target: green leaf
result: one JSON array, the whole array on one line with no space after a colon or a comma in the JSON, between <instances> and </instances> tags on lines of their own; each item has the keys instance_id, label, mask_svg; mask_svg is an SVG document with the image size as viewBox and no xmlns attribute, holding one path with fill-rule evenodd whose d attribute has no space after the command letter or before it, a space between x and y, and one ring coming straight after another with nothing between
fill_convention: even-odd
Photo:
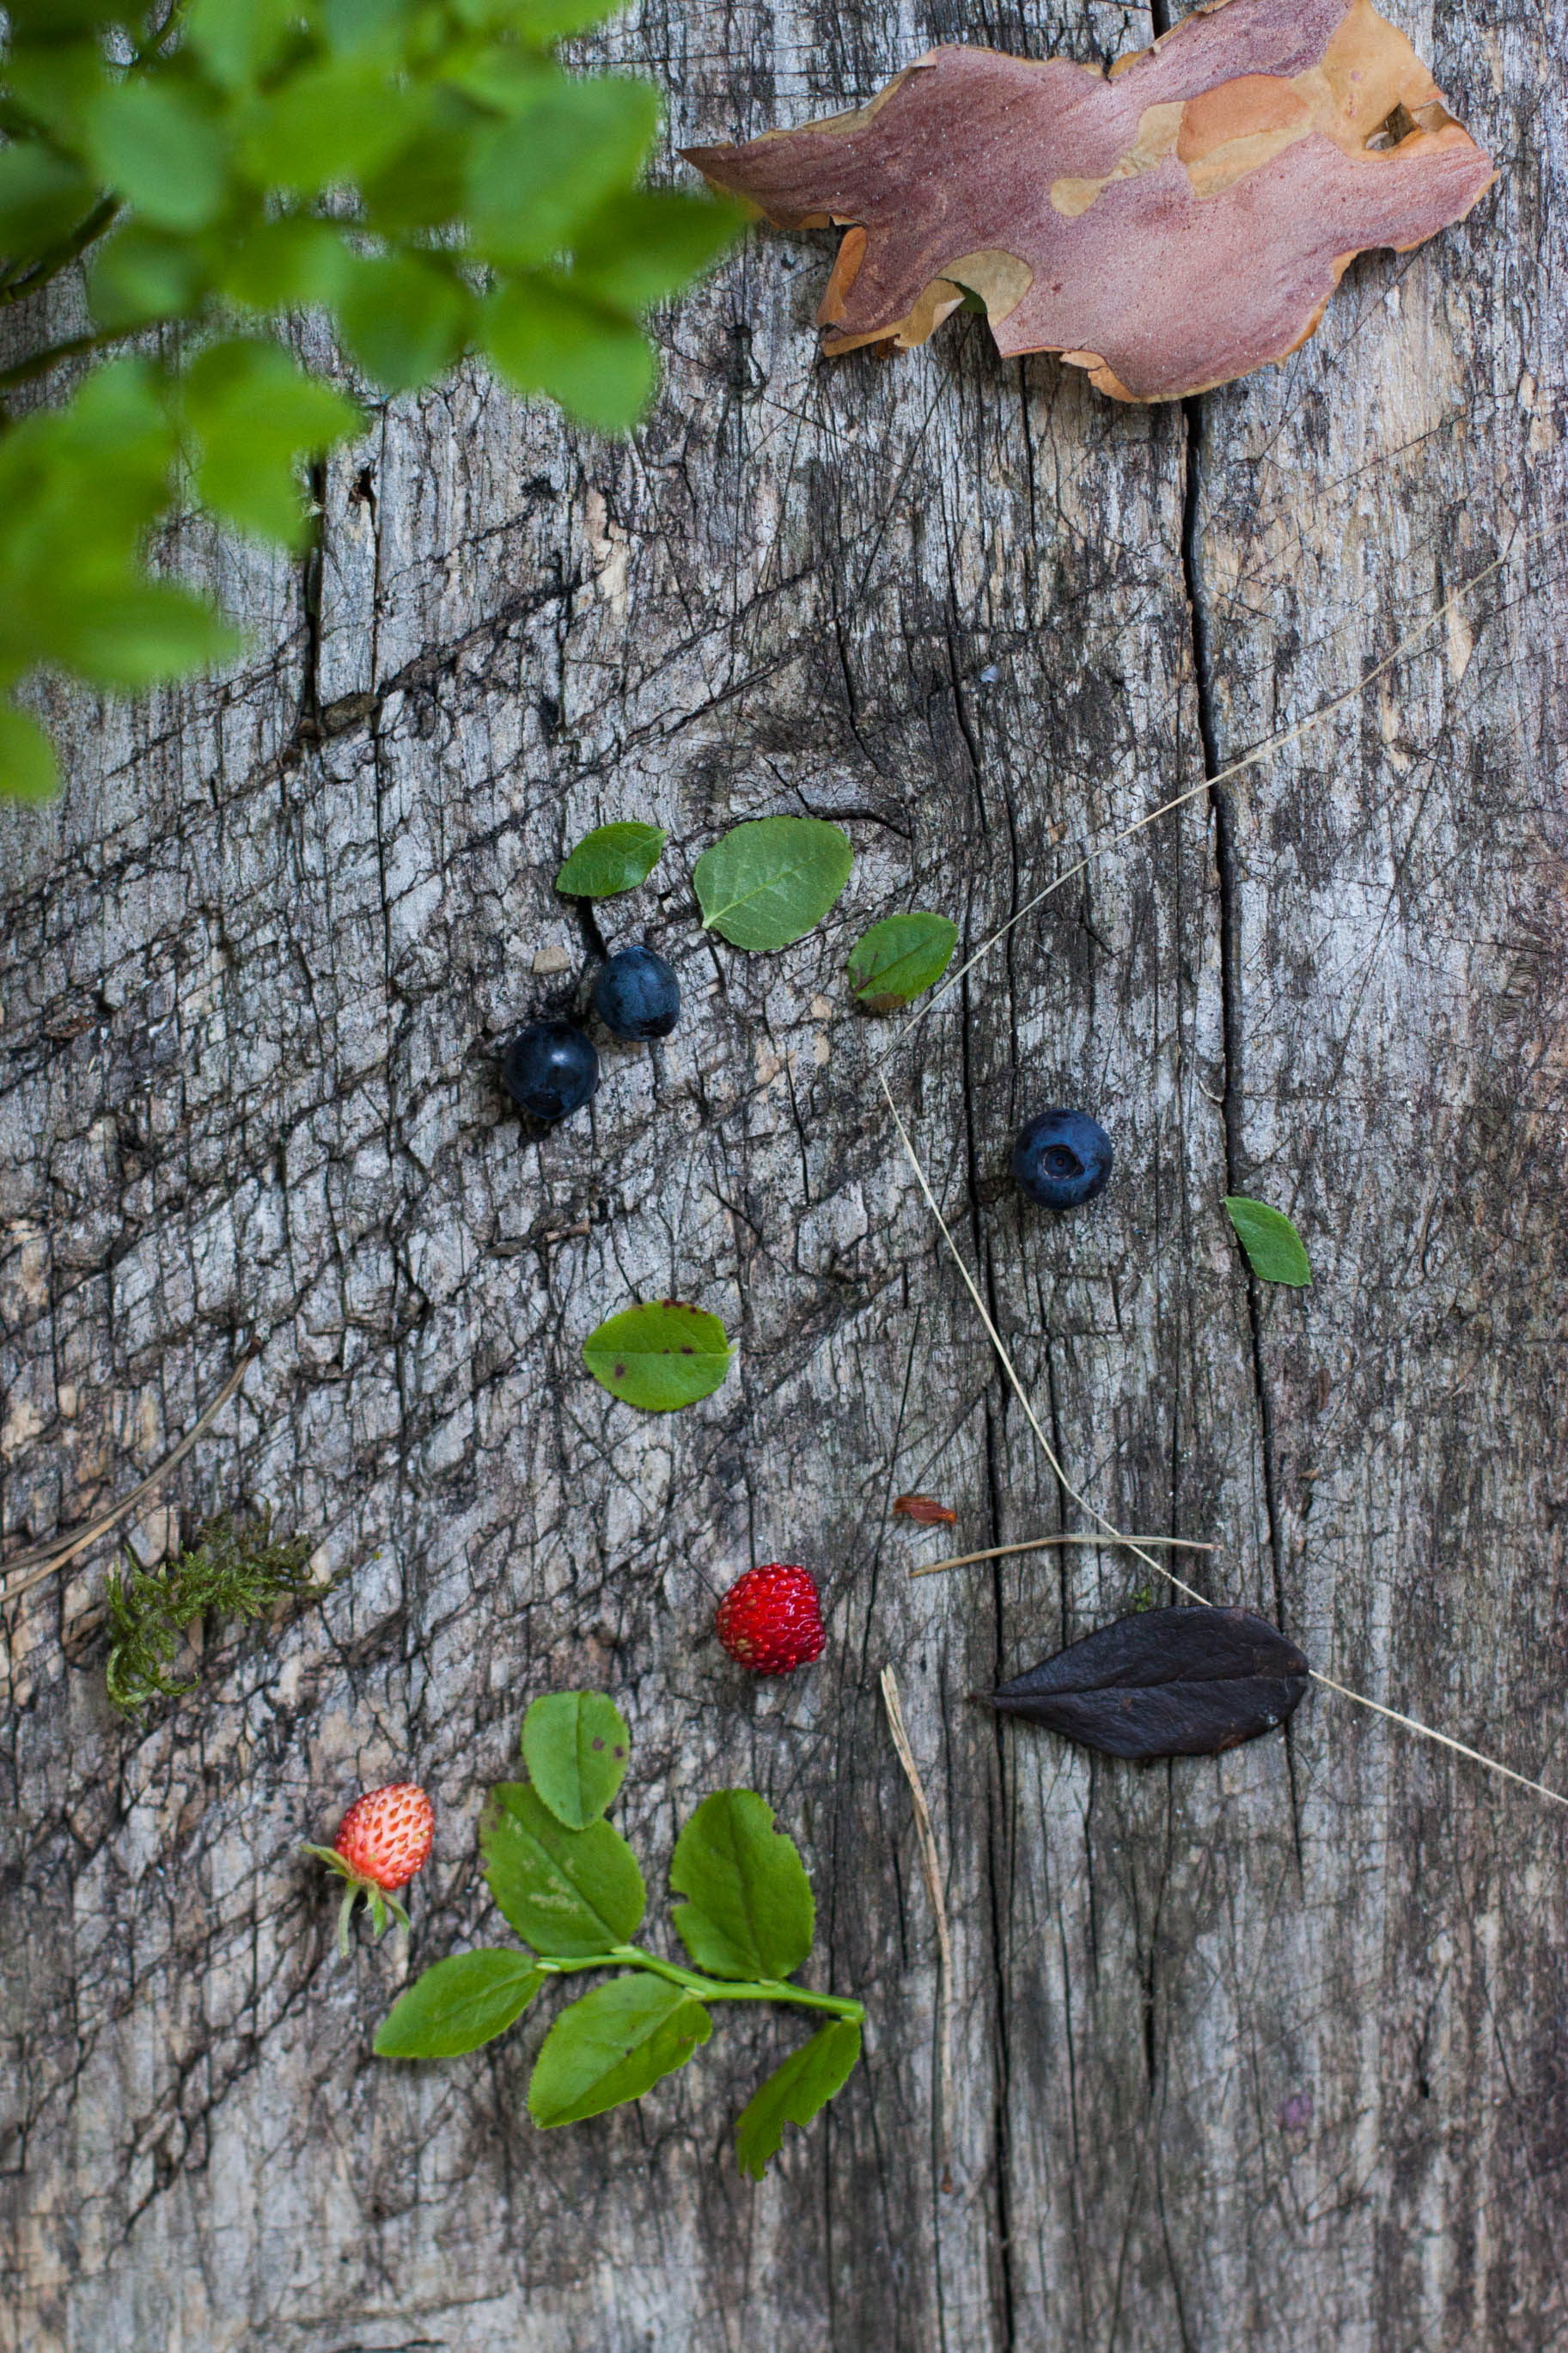
<instances>
[{"instance_id":1,"label":"green leaf","mask_svg":"<svg viewBox=\"0 0 1568 2353\"><path fill-rule=\"evenodd\" d=\"M541 2049L529 2087L528 2105L535 2125L546 2128L582 2120L643 2095L658 2080L679 2068L712 2031L709 2012L683 1989L656 1976L640 1972L614 1978L568 2007L558 2017Z\"/></svg>"},{"instance_id":2,"label":"green leaf","mask_svg":"<svg viewBox=\"0 0 1568 2353\"><path fill-rule=\"evenodd\" d=\"M559 276L533 273L504 284L485 304L479 322L484 348L500 373L521 393L548 396L582 421L606 433L626 430L646 408L658 382L658 363L648 341L632 319L579 292Z\"/></svg>"},{"instance_id":3,"label":"green leaf","mask_svg":"<svg viewBox=\"0 0 1568 2353\"><path fill-rule=\"evenodd\" d=\"M573 281L613 306L637 312L677 291L716 261L742 232L745 216L738 205L670 190L635 190L613 195L574 238Z\"/></svg>"},{"instance_id":4,"label":"green leaf","mask_svg":"<svg viewBox=\"0 0 1568 2353\"><path fill-rule=\"evenodd\" d=\"M99 192L80 168L32 140L20 138L0 150L0 249L20 259L66 233L89 211Z\"/></svg>"},{"instance_id":5,"label":"green leaf","mask_svg":"<svg viewBox=\"0 0 1568 2353\"><path fill-rule=\"evenodd\" d=\"M50 742L37 723L9 703L0 702L0 797L39 803L53 797L58 787L58 768Z\"/></svg>"},{"instance_id":6,"label":"green leaf","mask_svg":"<svg viewBox=\"0 0 1568 2353\"><path fill-rule=\"evenodd\" d=\"M94 320L100 327L123 328L198 311L208 283L207 265L202 251L184 236L131 219L93 255L89 278L89 298Z\"/></svg>"},{"instance_id":7,"label":"green leaf","mask_svg":"<svg viewBox=\"0 0 1568 2353\"><path fill-rule=\"evenodd\" d=\"M429 90L404 78L393 79L381 59L374 57L356 59L326 58L289 75L273 90L246 105L238 118L240 157L254 185L312 197L335 185L347 185L383 166L421 131L429 112Z\"/></svg>"},{"instance_id":8,"label":"green leaf","mask_svg":"<svg viewBox=\"0 0 1568 2353\"><path fill-rule=\"evenodd\" d=\"M304 543L310 528L294 472L299 459L356 434L363 422L356 406L341 394L303 374L278 344L256 341L229 341L208 348L189 368L184 385L185 417L199 438L201 452L195 473L198 491L205 505L247 531L296 548Z\"/></svg>"},{"instance_id":9,"label":"green leaf","mask_svg":"<svg viewBox=\"0 0 1568 2353\"><path fill-rule=\"evenodd\" d=\"M553 72L530 85L518 112L480 133L470 145L468 206L474 247L486 259L510 269L543 263L574 241L574 231L616 189L632 182L658 128L663 110L659 94L651 84L621 77L572 78Z\"/></svg>"},{"instance_id":10,"label":"green leaf","mask_svg":"<svg viewBox=\"0 0 1568 2353\"><path fill-rule=\"evenodd\" d=\"M237 651L243 642L210 607L188 593L163 584L128 582L122 588L81 593L71 599L69 610L57 615L59 656L94 683L132 691L213 665Z\"/></svg>"},{"instance_id":11,"label":"green leaf","mask_svg":"<svg viewBox=\"0 0 1568 2353\"><path fill-rule=\"evenodd\" d=\"M482 22L493 30L513 33L519 41L542 47L588 28L614 12L610 0L458 0L462 11L472 21Z\"/></svg>"},{"instance_id":12,"label":"green leaf","mask_svg":"<svg viewBox=\"0 0 1568 2353\"><path fill-rule=\"evenodd\" d=\"M719 1318L685 1303L666 1300L624 1310L601 1324L584 1345L584 1359L593 1376L617 1398L652 1411L671 1411L693 1403L715 1391L726 1377L733 1354Z\"/></svg>"},{"instance_id":13,"label":"green leaf","mask_svg":"<svg viewBox=\"0 0 1568 2353\"><path fill-rule=\"evenodd\" d=\"M336 303L352 272L352 259L335 225L295 215L251 220L213 260L214 274L226 293L247 308L262 312Z\"/></svg>"},{"instance_id":14,"label":"green leaf","mask_svg":"<svg viewBox=\"0 0 1568 2353\"><path fill-rule=\"evenodd\" d=\"M104 85L88 109L87 126L90 156L102 175L148 222L187 232L203 227L222 209L226 185L225 142L217 128L182 90L163 81L128 79Z\"/></svg>"},{"instance_id":15,"label":"green leaf","mask_svg":"<svg viewBox=\"0 0 1568 2353\"><path fill-rule=\"evenodd\" d=\"M580 1831L605 1812L624 1780L629 1755L629 1731L620 1712L606 1695L594 1692L568 1692L546 1694L532 1701L526 1714L521 1735L522 1752L535 1788L552 1813L568 1829Z\"/></svg>"},{"instance_id":16,"label":"green leaf","mask_svg":"<svg viewBox=\"0 0 1568 2353\"><path fill-rule=\"evenodd\" d=\"M1309 1286L1312 1279L1307 1252L1290 1219L1271 1208L1244 1197L1226 1197L1225 1204L1255 1274L1263 1281L1296 1287Z\"/></svg>"},{"instance_id":17,"label":"green leaf","mask_svg":"<svg viewBox=\"0 0 1568 2353\"><path fill-rule=\"evenodd\" d=\"M194 54L198 57L215 81L232 91L251 85L271 62L300 15L297 0L191 0L185 17L184 37Z\"/></svg>"},{"instance_id":18,"label":"green leaf","mask_svg":"<svg viewBox=\"0 0 1568 2353\"><path fill-rule=\"evenodd\" d=\"M494 1947L455 1955L432 1965L400 1998L375 2034L374 2050L378 2056L395 2058L452 2058L477 2049L510 2029L545 1982L546 1973L533 1965L531 1956Z\"/></svg>"},{"instance_id":19,"label":"green leaf","mask_svg":"<svg viewBox=\"0 0 1568 2353\"><path fill-rule=\"evenodd\" d=\"M742 2170L760 2182L768 2161L781 2147L785 2122L805 2127L840 2090L856 2065L861 2048L861 2027L854 2021L839 2020L826 2026L790 2056L764 2081L741 2115L736 2128L737 2151Z\"/></svg>"},{"instance_id":20,"label":"green leaf","mask_svg":"<svg viewBox=\"0 0 1568 2353\"><path fill-rule=\"evenodd\" d=\"M521 1784L501 1784L493 1788L479 1828L485 1875L498 1906L518 1935L539 1952L562 1957L585 1957L622 1945L637 1931L646 1907L646 1889L635 1855L620 1833L600 1820L577 1831L560 1823L533 1788Z\"/></svg>"},{"instance_id":21,"label":"green leaf","mask_svg":"<svg viewBox=\"0 0 1568 2353\"><path fill-rule=\"evenodd\" d=\"M625 892L644 881L658 860L668 835L662 829L646 822L626 820L605 825L593 829L576 844L556 875L555 889L564 894L598 898Z\"/></svg>"},{"instance_id":22,"label":"green leaf","mask_svg":"<svg viewBox=\"0 0 1568 2353\"><path fill-rule=\"evenodd\" d=\"M339 317L347 348L370 378L388 391L412 390L439 375L462 348L475 308L470 294L434 261L403 254L382 258L344 255L344 282L338 301Z\"/></svg>"},{"instance_id":23,"label":"green leaf","mask_svg":"<svg viewBox=\"0 0 1568 2353\"><path fill-rule=\"evenodd\" d=\"M848 839L838 827L819 819L780 816L742 823L727 833L697 861L693 880L706 929L716 929L735 946L754 951L777 950L801 938L826 915L848 881L854 853Z\"/></svg>"},{"instance_id":24,"label":"green leaf","mask_svg":"<svg viewBox=\"0 0 1568 2353\"><path fill-rule=\"evenodd\" d=\"M674 1907L674 1922L696 1966L712 1976L746 1980L784 1978L800 1966L811 1950L816 1910L809 1880L792 1838L775 1828L773 1809L753 1790L719 1790L703 1801L679 1837L671 1862L670 1883L691 1902Z\"/></svg>"},{"instance_id":25,"label":"green leaf","mask_svg":"<svg viewBox=\"0 0 1568 2353\"><path fill-rule=\"evenodd\" d=\"M947 917L924 911L888 917L871 927L851 951L847 968L852 989L865 1008L871 1013L886 1013L909 1003L936 983L947 967L958 941L957 926Z\"/></svg>"}]
</instances>

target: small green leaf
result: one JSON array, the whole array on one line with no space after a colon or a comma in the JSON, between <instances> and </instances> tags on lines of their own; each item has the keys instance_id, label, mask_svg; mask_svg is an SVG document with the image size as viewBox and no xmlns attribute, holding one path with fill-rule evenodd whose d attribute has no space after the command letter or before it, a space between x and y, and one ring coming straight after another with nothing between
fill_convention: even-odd
<instances>
[{"instance_id":1,"label":"small green leaf","mask_svg":"<svg viewBox=\"0 0 1568 2353\"><path fill-rule=\"evenodd\" d=\"M58 787L58 775L52 746L43 730L28 716L8 703L0 702L0 797L40 803L53 797Z\"/></svg>"},{"instance_id":2,"label":"small green leaf","mask_svg":"<svg viewBox=\"0 0 1568 2353\"><path fill-rule=\"evenodd\" d=\"M132 691L215 663L237 649L241 641L212 608L195 596L166 584L127 581L124 586L97 593L84 587L62 619L59 652L93 682Z\"/></svg>"},{"instance_id":3,"label":"small green leaf","mask_svg":"<svg viewBox=\"0 0 1568 2353\"><path fill-rule=\"evenodd\" d=\"M587 1338L582 1354L589 1370L605 1388L623 1401L653 1411L671 1411L696 1402L715 1391L726 1377L733 1354L719 1318L685 1303L666 1301L636 1306L608 1318Z\"/></svg>"},{"instance_id":4,"label":"small green leaf","mask_svg":"<svg viewBox=\"0 0 1568 2353\"><path fill-rule=\"evenodd\" d=\"M871 927L851 951L847 968L852 989L866 1010L879 1015L908 1004L933 985L946 969L957 944L957 925L945 916L924 911L888 917Z\"/></svg>"},{"instance_id":5,"label":"small green leaf","mask_svg":"<svg viewBox=\"0 0 1568 2353\"><path fill-rule=\"evenodd\" d=\"M610 1951L634 1935L646 1909L646 1888L634 1853L618 1831L600 1820L577 1831L560 1823L535 1789L525 1784L501 1784L492 1789L479 1828L485 1875L498 1906L518 1935L537 1951L554 1957L583 1957Z\"/></svg>"},{"instance_id":6,"label":"small green leaf","mask_svg":"<svg viewBox=\"0 0 1568 2353\"><path fill-rule=\"evenodd\" d=\"M203 501L216 512L258 536L299 547L310 528L296 476L298 460L357 433L363 421L354 405L328 385L304 375L279 346L269 342L236 340L212 345L193 363L184 380L184 410L201 443L195 480Z\"/></svg>"},{"instance_id":7,"label":"small green leaf","mask_svg":"<svg viewBox=\"0 0 1568 2353\"><path fill-rule=\"evenodd\" d=\"M658 382L658 363L647 339L631 318L582 293L562 277L536 271L504 283L485 305L480 322L484 349L500 374L524 395L546 395L584 423L605 432L626 431L646 408Z\"/></svg>"},{"instance_id":8,"label":"small green leaf","mask_svg":"<svg viewBox=\"0 0 1568 2353\"><path fill-rule=\"evenodd\" d=\"M699 859L692 877L706 929L716 929L735 946L754 951L779 950L802 937L826 915L847 884L853 862L853 848L842 829L824 820L782 816L741 823Z\"/></svg>"},{"instance_id":9,"label":"small green leaf","mask_svg":"<svg viewBox=\"0 0 1568 2353\"><path fill-rule=\"evenodd\" d=\"M605 1694L594 1692L568 1692L546 1694L531 1702L524 1719L521 1747L536 1791L557 1820L571 1831L581 1831L604 1814L623 1783L629 1754L629 1732L621 1713Z\"/></svg>"},{"instance_id":10,"label":"small green leaf","mask_svg":"<svg viewBox=\"0 0 1568 2353\"><path fill-rule=\"evenodd\" d=\"M1309 1286L1312 1279L1307 1253L1294 1225L1287 1216L1263 1204L1243 1197L1226 1197L1225 1204L1255 1274L1263 1281L1296 1287Z\"/></svg>"},{"instance_id":11,"label":"small green leaf","mask_svg":"<svg viewBox=\"0 0 1568 2353\"><path fill-rule=\"evenodd\" d=\"M786 2121L804 2127L840 2090L853 2070L861 2050L861 2027L854 2021L839 2020L826 2026L789 2057L764 2081L741 2115L735 2130L741 2169L760 2182L768 2161L781 2147Z\"/></svg>"},{"instance_id":12,"label":"small green leaf","mask_svg":"<svg viewBox=\"0 0 1568 2353\"><path fill-rule=\"evenodd\" d=\"M217 84L236 90L253 81L269 63L298 19L296 0L192 0L185 17L184 37Z\"/></svg>"},{"instance_id":13,"label":"small green leaf","mask_svg":"<svg viewBox=\"0 0 1568 2353\"><path fill-rule=\"evenodd\" d=\"M367 375L388 391L411 390L438 376L463 346L474 309L472 296L434 260L405 253L384 257L344 256L344 282L338 299L338 314L346 346Z\"/></svg>"},{"instance_id":14,"label":"small green leaf","mask_svg":"<svg viewBox=\"0 0 1568 2353\"><path fill-rule=\"evenodd\" d=\"M751 1790L731 1789L716 1792L700 1804L677 1841L670 1867L671 1887L693 1900L674 1908L674 1922L696 1966L712 1976L736 1979L775 1979L788 1977L808 1957L814 1934L815 1905L809 1880L793 1840L774 1827L773 1809Z\"/></svg>"},{"instance_id":15,"label":"small green leaf","mask_svg":"<svg viewBox=\"0 0 1568 2353\"><path fill-rule=\"evenodd\" d=\"M607 824L593 829L575 845L555 877L555 890L568 895L598 898L625 892L644 881L659 858L668 835L661 828L642 821L626 820Z\"/></svg>"},{"instance_id":16,"label":"small green leaf","mask_svg":"<svg viewBox=\"0 0 1568 2353\"><path fill-rule=\"evenodd\" d=\"M252 219L213 260L216 280L237 302L259 312L334 304L352 273L353 260L336 225L295 215Z\"/></svg>"},{"instance_id":17,"label":"small green leaf","mask_svg":"<svg viewBox=\"0 0 1568 2353\"><path fill-rule=\"evenodd\" d=\"M614 1978L568 2007L558 2017L542 2046L529 2087L528 2106L535 2124L544 2129L584 2119L639 2097L662 2077L679 2068L712 2031L709 2012L683 1989L654 1975L638 1972Z\"/></svg>"},{"instance_id":18,"label":"small green leaf","mask_svg":"<svg viewBox=\"0 0 1568 2353\"><path fill-rule=\"evenodd\" d=\"M638 189L616 195L574 235L572 280L602 300L624 310L638 311L675 292L710 267L741 233L746 218L739 206L675 191Z\"/></svg>"},{"instance_id":19,"label":"small green leaf","mask_svg":"<svg viewBox=\"0 0 1568 2353\"><path fill-rule=\"evenodd\" d=\"M433 1965L402 1995L377 2031L374 2045L377 2056L396 2058L452 2058L477 2049L510 2029L546 1980L529 1955L494 1947L454 1955Z\"/></svg>"},{"instance_id":20,"label":"small green leaf","mask_svg":"<svg viewBox=\"0 0 1568 2353\"><path fill-rule=\"evenodd\" d=\"M328 58L286 76L263 96L252 100L238 114L238 153L252 182L261 189L285 188L310 197L336 185L347 185L384 165L423 128L430 105L429 92L412 79L389 76L381 61Z\"/></svg>"},{"instance_id":21,"label":"small green leaf","mask_svg":"<svg viewBox=\"0 0 1568 2353\"><path fill-rule=\"evenodd\" d=\"M133 217L110 238L92 259L87 285L93 318L100 326L121 329L198 311L209 281L203 250L186 236L144 224Z\"/></svg>"},{"instance_id":22,"label":"small green leaf","mask_svg":"<svg viewBox=\"0 0 1568 2353\"><path fill-rule=\"evenodd\" d=\"M220 131L184 92L163 82L127 79L104 85L87 111L91 158L103 176L146 220L168 228L189 231L202 227L218 213L226 194L226 150Z\"/></svg>"},{"instance_id":23,"label":"small green leaf","mask_svg":"<svg viewBox=\"0 0 1568 2353\"><path fill-rule=\"evenodd\" d=\"M77 164L68 162L40 144L13 132L10 144L0 150L0 250L18 259L49 244L89 213L99 191Z\"/></svg>"},{"instance_id":24,"label":"small green leaf","mask_svg":"<svg viewBox=\"0 0 1568 2353\"><path fill-rule=\"evenodd\" d=\"M478 133L470 142L468 206L475 248L489 261L510 269L542 265L574 242L574 232L617 188L629 186L658 128L663 108L658 91L649 83L618 76L572 78L552 71L520 90L517 112Z\"/></svg>"}]
</instances>

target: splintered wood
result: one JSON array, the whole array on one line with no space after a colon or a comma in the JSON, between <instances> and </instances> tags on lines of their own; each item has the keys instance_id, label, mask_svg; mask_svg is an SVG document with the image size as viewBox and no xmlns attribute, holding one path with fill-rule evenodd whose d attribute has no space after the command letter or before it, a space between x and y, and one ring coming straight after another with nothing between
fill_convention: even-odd
<instances>
[{"instance_id":1,"label":"splintered wood","mask_svg":"<svg viewBox=\"0 0 1568 2353\"><path fill-rule=\"evenodd\" d=\"M910 350L971 296L982 302L1004 355L1058 350L1111 397L1149 403L1207 389L1285 355L1310 336L1349 261L1367 248L1411 248L1466 215L1495 176L1490 160L1457 121L1409 41L1363 0L1223 0L1104 74L1064 60L1029 61L975 47L940 47L901 74L863 109L747 142L684 150L712 185L741 195L780 227L847 226L818 316L828 353L870 344Z\"/></svg>"}]
</instances>

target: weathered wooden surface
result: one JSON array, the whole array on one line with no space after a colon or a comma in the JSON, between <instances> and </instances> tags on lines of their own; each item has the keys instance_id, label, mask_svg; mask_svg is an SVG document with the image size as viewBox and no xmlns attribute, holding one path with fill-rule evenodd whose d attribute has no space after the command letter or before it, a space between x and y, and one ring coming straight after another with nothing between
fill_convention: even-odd
<instances>
[{"instance_id":1,"label":"weathered wooden surface","mask_svg":"<svg viewBox=\"0 0 1568 2353\"><path fill-rule=\"evenodd\" d=\"M200 1692L134 1731L104 1704L99 1556L12 1611L5 1746L5 2352L491 2353L767 2347L771 2353L1285 2353L1540 2348L1563 2338L1564 1818L1320 1692L1282 1740L1173 1768L1111 1767L984 1717L964 1695L1126 1606L1146 1572L1114 1552L1037 1556L910 1586L938 1542L886 1520L900 1489L941 1493L974 1545L1062 1525L1062 1506L920 1200L869 1074L890 1033L845 1011L844 954L866 921L905 903L951 908L977 943L1070 852L1345 688L1462 577L1517 541L1511 565L1427 647L1226 797L1162 822L1028 919L890 1064L938 1188L1068 1466L1121 1523L1218 1539L1210 1589L1274 1612L1325 1670L1568 1786L1563 1704L1564 958L1560 550L1524 542L1563 509L1563 26L1461 1L1394 9L1505 175L1468 225L1423 252L1357 264L1317 340L1279 370L1181 411L1110 408L1050 360L1004 366L970 321L901 364L813 363L825 245L762 237L667 323L668 389L634 448L606 449L519 409L472 377L389 413L329 481L320 581L230 554L208 557L256 634L237 678L133 712L70 712L71 789L52 817L5 817L1 1504L10 1547L88 1515L181 1434L253 1329L260 1360L170 1495L181 1514L261 1497L354 1572L320 1612L208 1648ZM403 2073L368 2052L401 1965L393 1941L335 1963L330 1889L300 1853L361 1784L412 1771L437 1798L438 1856L416 1893L415 1965L483 1933L471 1825L532 1692L577 1680L614 1691L637 1743L623 1817L658 1883L676 1820L717 1780L760 1786L800 1837L820 1892L820 1978L870 2002L868 2063L759 2190L735 2174L732 2116L794 2024L743 2016L638 2109L543 2139L521 2112L536 2025L471 2061ZM615 45L673 84L675 135L721 139L859 100L936 37L1103 58L1149 36L1142 12L1059 3L1019 16L649 9ZM679 962L689 1011L666 1047L612 1053L593 1116L525 1144L497 1088L498 1048L544 993L535 951L585 944L550 877L579 830L631 813L673 829L656 888L601 911L611 939L648 934ZM776 959L715 950L696 934L689 865L728 820L777 809L837 817L858 850L851 891L823 933ZM694 1296L739 1334L741 1371L708 1405L666 1421L617 1408L580 1370L583 1335L638 1289ZM704 1636L715 1592L754 1557L820 1567L833 1629L822 1665L779 1688L743 1683ZM1090 1103L1118 1137L1118 1180L1088 1216L1023 1216L1003 1173L1015 1120L1050 1099ZM937 2115L936 1937L875 1675L892 1661L933 1805L955 1944L955 2113ZM1248 1298L1218 1203L1228 1186L1289 1207L1312 1250L1314 1289Z\"/></svg>"}]
</instances>

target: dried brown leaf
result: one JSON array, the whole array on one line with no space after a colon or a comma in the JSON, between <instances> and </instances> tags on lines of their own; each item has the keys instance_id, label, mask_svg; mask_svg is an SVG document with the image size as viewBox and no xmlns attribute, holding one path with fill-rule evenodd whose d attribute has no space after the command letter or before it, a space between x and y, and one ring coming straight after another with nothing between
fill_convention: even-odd
<instances>
[{"instance_id":1,"label":"dried brown leaf","mask_svg":"<svg viewBox=\"0 0 1568 2353\"><path fill-rule=\"evenodd\" d=\"M740 144L684 150L712 184L745 196L779 227L848 225L819 313L829 353L874 343L911 349L973 292L983 301L1003 354L1058 350L1110 396L1143 402L1184 396L1282 357L1310 335L1349 260L1370 247L1407 250L1465 215L1494 177L1490 160L1455 120L1411 43L1364 0L1224 0L1189 17L1148 50L1119 59L1109 75L1059 59L1034 62L976 47L935 48L858 111Z\"/></svg>"},{"instance_id":2,"label":"dried brown leaf","mask_svg":"<svg viewBox=\"0 0 1568 2353\"><path fill-rule=\"evenodd\" d=\"M894 1514L904 1516L922 1525L956 1525L957 1515L955 1511L932 1498L921 1494L908 1494L896 1497L891 1507Z\"/></svg>"}]
</instances>

